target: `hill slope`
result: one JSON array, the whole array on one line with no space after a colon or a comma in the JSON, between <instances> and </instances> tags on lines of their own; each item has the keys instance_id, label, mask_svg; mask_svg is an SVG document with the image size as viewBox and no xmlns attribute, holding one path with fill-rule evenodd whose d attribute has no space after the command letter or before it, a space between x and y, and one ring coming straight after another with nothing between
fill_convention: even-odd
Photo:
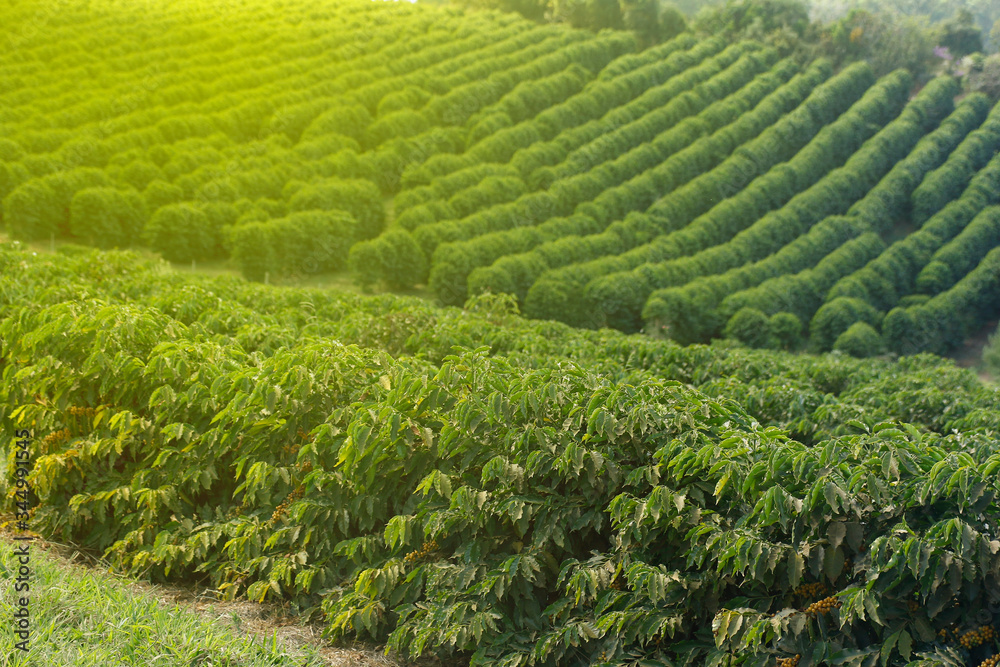
<instances>
[{"instance_id":1,"label":"hill slope","mask_svg":"<svg viewBox=\"0 0 1000 667\"><path fill-rule=\"evenodd\" d=\"M515 295L527 316L585 327L657 332L684 343L728 335L758 346L796 347L806 336L813 350L839 349L857 355L948 351L1000 309L991 205L997 205L1000 113L975 94L954 105L957 83L941 77L911 97L912 80L901 70L877 80L863 63L833 73L827 63L798 64L757 43L694 38L689 33L639 53L630 34L609 31L596 35L501 15L413 5L351 1L334 5L176 2L133 5L70 2L58 13L33 12L25 3L6 4L1 18L16 29L2 48L0 107L0 212L13 238L43 240L55 235L104 247L145 243L173 262L229 257L248 279L261 280L352 268L360 282L400 289L426 283L444 304L456 305L487 290ZM893 241L890 231L912 229L908 237Z\"/></svg>"}]
</instances>

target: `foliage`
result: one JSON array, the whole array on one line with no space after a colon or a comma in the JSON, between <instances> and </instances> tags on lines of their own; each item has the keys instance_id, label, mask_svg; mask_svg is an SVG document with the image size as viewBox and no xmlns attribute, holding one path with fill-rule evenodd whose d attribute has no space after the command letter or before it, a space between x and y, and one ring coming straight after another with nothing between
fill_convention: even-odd
<instances>
[{"instance_id":1,"label":"foliage","mask_svg":"<svg viewBox=\"0 0 1000 667\"><path fill-rule=\"evenodd\" d=\"M150 218L143 231L143 240L154 250L161 253L164 258L172 262L186 262L208 259L217 256L220 242L220 230L212 227L208 217L201 208L185 203L164 206L157 210Z\"/></svg>"},{"instance_id":2,"label":"foliage","mask_svg":"<svg viewBox=\"0 0 1000 667\"><path fill-rule=\"evenodd\" d=\"M810 324L810 344L815 351L825 351L831 349L842 334L858 323L863 323L873 326L878 324L881 319L880 314L867 302L857 298L839 297L826 303L818 309Z\"/></svg>"},{"instance_id":3,"label":"foliage","mask_svg":"<svg viewBox=\"0 0 1000 667\"><path fill-rule=\"evenodd\" d=\"M353 246L350 251L349 264L360 285L365 288L369 287L379 279L383 279L388 287L396 289L408 287L421 282L425 279L427 268L423 253L410 234L400 229L391 229L379 238L377 243L363 243Z\"/></svg>"},{"instance_id":4,"label":"foliage","mask_svg":"<svg viewBox=\"0 0 1000 667\"><path fill-rule=\"evenodd\" d=\"M833 349L853 356L862 358L874 356L884 351L880 334L866 322L860 321L853 324L845 331L839 335L833 345Z\"/></svg>"},{"instance_id":5,"label":"foliage","mask_svg":"<svg viewBox=\"0 0 1000 667\"><path fill-rule=\"evenodd\" d=\"M686 21L681 13L672 7L653 0L463 0L463 4L471 7L516 12L531 20L564 23L574 27L596 31L604 29L626 29L634 32L647 45L669 40L686 29Z\"/></svg>"},{"instance_id":6,"label":"foliage","mask_svg":"<svg viewBox=\"0 0 1000 667\"><path fill-rule=\"evenodd\" d=\"M774 342L774 336L769 318L759 310L749 307L745 307L736 312L726 325L723 335L727 338L735 339L751 347L760 348L772 347Z\"/></svg>"},{"instance_id":7,"label":"foliage","mask_svg":"<svg viewBox=\"0 0 1000 667\"><path fill-rule=\"evenodd\" d=\"M906 67L918 80L926 77L934 60L933 49L935 45L928 21L924 18L905 15L901 16L883 12L855 9L842 18L825 27L820 45L821 51L837 62L850 62L862 59L870 63L876 72L881 75L900 67Z\"/></svg>"},{"instance_id":8,"label":"foliage","mask_svg":"<svg viewBox=\"0 0 1000 667\"><path fill-rule=\"evenodd\" d=\"M1000 337L995 332L990 337L986 346L983 352L983 360L988 371L995 381L1000 381Z\"/></svg>"},{"instance_id":9,"label":"foliage","mask_svg":"<svg viewBox=\"0 0 1000 667\"><path fill-rule=\"evenodd\" d=\"M1000 97L1000 54L994 53L978 61L974 61L964 80L965 87L972 92L980 92L988 96L991 101L995 103Z\"/></svg>"},{"instance_id":10,"label":"foliage","mask_svg":"<svg viewBox=\"0 0 1000 667\"><path fill-rule=\"evenodd\" d=\"M892 0L891 4L880 0L813 0L810 4L815 18L825 22L834 20L852 9L862 9L873 12L888 11L899 15L927 17L933 24L953 20L956 16L967 12L972 15L984 39L989 35L991 28L1000 17L1000 8L988 0Z\"/></svg>"},{"instance_id":11,"label":"foliage","mask_svg":"<svg viewBox=\"0 0 1000 667\"><path fill-rule=\"evenodd\" d=\"M708 35L723 35L730 39L755 39L777 47L786 55L794 51L803 52L807 49L806 43L815 41L815 27L810 24L808 6L799 0L728 0L724 4L706 5L695 16L692 27L699 32Z\"/></svg>"},{"instance_id":12,"label":"foliage","mask_svg":"<svg viewBox=\"0 0 1000 667\"><path fill-rule=\"evenodd\" d=\"M228 231L233 260L247 279L261 281L269 274L276 279L292 277L299 278L320 272L340 270L345 266L351 242L355 235L357 223L350 214L339 210L297 212L283 218L239 225Z\"/></svg>"},{"instance_id":13,"label":"foliage","mask_svg":"<svg viewBox=\"0 0 1000 667\"><path fill-rule=\"evenodd\" d=\"M288 281L317 271L351 270L361 286L405 290L425 284L441 303L456 306L483 292L512 294L527 315L592 328L667 331L681 342L708 341L744 306L771 316L783 311L808 323L825 302L843 296L867 301L877 313L918 305L918 290L944 291L967 275L991 243L970 233L941 250L990 201L989 164L1000 135L986 96L970 94L955 107L958 84L951 75L926 82L926 48L945 45L959 53L974 37L968 18L916 0L905 7L906 19L858 5L826 28L813 23L795 0L747 0L714 5L687 27L673 8L644 0L572 0L518 7L532 19L496 11L472 12L454 7L348 1L318 16L308 3L293 0L276 23L270 8L254 5L240 21L230 21L224 4L126 11L120 24L109 24L88 3L69 0L51 27L67 53L21 29L35 19L19 4L2 9L4 24L15 26L18 58L2 61L6 103L0 113L0 213L11 238L36 241L51 239L124 247L143 243L179 263L226 258L247 277ZM947 209L948 216L884 249L878 241L908 217L921 225ZM134 46L142 31L164 35L164 48ZM988 66L987 60L970 57L967 86ZM966 255L966 262L929 261L939 251ZM962 4L980 24L984 8L971 0ZM795 345L794 322L785 319L785 345ZM852 322L845 325L820 346L827 350ZM629 30L583 31L600 24ZM937 27L913 17L927 13Z\"/></svg>"},{"instance_id":14,"label":"foliage","mask_svg":"<svg viewBox=\"0 0 1000 667\"><path fill-rule=\"evenodd\" d=\"M926 356L894 361L789 355L721 346L681 348L670 342L521 320L511 298L481 297L465 312L394 297L366 298L172 274L125 253L38 257L9 246L0 250L3 290L0 414L16 428L31 427L35 456L30 478L39 503L33 521L48 536L100 549L118 568L163 579L199 579L236 597L284 599L321 616L334 636L378 637L409 656L455 657L476 664L555 665L730 662L761 665L800 654L806 663L902 664L949 653L964 661L992 654L998 646L981 628L997 626L993 583L1000 574L1000 544L996 531L998 393L952 365Z\"/></svg>"},{"instance_id":15,"label":"foliage","mask_svg":"<svg viewBox=\"0 0 1000 667\"><path fill-rule=\"evenodd\" d=\"M954 16L935 26L936 40L939 45L948 49L950 54L956 58L983 51L982 30L975 24L975 19L971 12L966 9L959 9Z\"/></svg>"},{"instance_id":16,"label":"foliage","mask_svg":"<svg viewBox=\"0 0 1000 667\"><path fill-rule=\"evenodd\" d=\"M780 349L793 351L799 348L803 342L803 333L804 327L802 322L796 315L786 312L777 312L769 318L769 326Z\"/></svg>"},{"instance_id":17,"label":"foliage","mask_svg":"<svg viewBox=\"0 0 1000 667\"><path fill-rule=\"evenodd\" d=\"M69 228L73 234L90 245L104 248L129 245L140 233L146 216L142 197L134 190L124 191L113 188L91 188L77 191L71 200Z\"/></svg>"}]
</instances>

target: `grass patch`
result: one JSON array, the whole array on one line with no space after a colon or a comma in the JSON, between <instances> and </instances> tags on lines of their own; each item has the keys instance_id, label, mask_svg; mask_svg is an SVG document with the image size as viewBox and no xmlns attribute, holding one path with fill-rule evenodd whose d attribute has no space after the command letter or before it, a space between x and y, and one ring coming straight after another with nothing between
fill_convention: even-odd
<instances>
[{"instance_id":1,"label":"grass patch","mask_svg":"<svg viewBox=\"0 0 1000 667\"><path fill-rule=\"evenodd\" d=\"M107 667L113 665L140 665L147 667L325 667L332 664L310 647L291 648L279 639L276 631L269 637L238 631L228 623L209 619L176 605L167 606L150 594L134 590L125 579L67 562L34 544L31 548L31 636L29 652L14 651L13 619L16 600L13 581L18 565L13 555L13 543L3 538L0 542L0 627L0 651L11 667Z\"/></svg>"}]
</instances>

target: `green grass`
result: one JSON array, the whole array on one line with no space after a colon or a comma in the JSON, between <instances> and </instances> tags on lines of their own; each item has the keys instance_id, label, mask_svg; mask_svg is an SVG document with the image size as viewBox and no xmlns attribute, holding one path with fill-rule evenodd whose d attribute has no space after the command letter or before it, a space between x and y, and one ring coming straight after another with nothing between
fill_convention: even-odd
<instances>
[{"instance_id":1,"label":"green grass","mask_svg":"<svg viewBox=\"0 0 1000 667\"><path fill-rule=\"evenodd\" d=\"M12 624L15 601L24 593L15 593L13 579L17 566L11 541L2 539L0 546L0 662L11 667L109 667L121 665L151 667L320 667L328 664L312 649L289 649L281 645L276 634L266 639L237 631L220 621L213 621L178 606L168 607L151 595L137 592L127 585L128 580L62 561L34 544L31 548L31 639L29 652L15 651Z\"/></svg>"}]
</instances>

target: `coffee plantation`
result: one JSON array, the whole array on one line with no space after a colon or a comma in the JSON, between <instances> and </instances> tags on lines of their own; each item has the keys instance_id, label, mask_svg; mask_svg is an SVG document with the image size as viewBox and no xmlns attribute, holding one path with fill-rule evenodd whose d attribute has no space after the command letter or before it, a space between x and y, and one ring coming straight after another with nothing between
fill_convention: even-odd
<instances>
[{"instance_id":1,"label":"coffee plantation","mask_svg":"<svg viewBox=\"0 0 1000 667\"><path fill-rule=\"evenodd\" d=\"M0 415L7 429L33 432L31 526L42 535L104 557L118 571L160 582L195 582L225 598L277 602L323 625L332 642L371 642L402 657L476 666L995 666L1000 658L1000 389L942 357L995 325L1000 304L1000 108L981 93L965 94L952 74L927 78L791 53L774 41L682 33L651 46L632 32L579 30L499 12L428 3L63 0L57 4L9 2L1 8L0 132ZM301 286L318 273L352 280L365 295ZM15 448L6 447L0 478L7 513L15 494Z\"/></svg>"}]
</instances>

